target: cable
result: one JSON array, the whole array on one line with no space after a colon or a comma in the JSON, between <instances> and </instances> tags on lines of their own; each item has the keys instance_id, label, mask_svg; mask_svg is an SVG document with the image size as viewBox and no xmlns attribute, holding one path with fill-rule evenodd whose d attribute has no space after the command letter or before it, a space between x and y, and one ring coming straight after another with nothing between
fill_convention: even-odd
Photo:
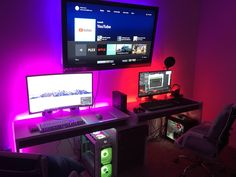
<instances>
[{"instance_id":1,"label":"cable","mask_svg":"<svg viewBox=\"0 0 236 177\"><path fill-rule=\"evenodd\" d=\"M164 123L163 125L163 119L164 119L166 118L162 117L158 119L159 124L158 122L157 124L157 120L152 121L154 120L149 121L149 125L152 127L149 127L153 130L149 131L149 133L148 140L152 140L153 142L153 140L157 141L161 141L164 135L165 125ZM159 121L160 119L160 123Z\"/></svg>"},{"instance_id":2,"label":"cable","mask_svg":"<svg viewBox=\"0 0 236 177\"><path fill-rule=\"evenodd\" d=\"M72 142L71 143L70 138L67 139L67 140L70 145L71 148L74 153L74 146Z\"/></svg>"},{"instance_id":3,"label":"cable","mask_svg":"<svg viewBox=\"0 0 236 177\"><path fill-rule=\"evenodd\" d=\"M56 146L56 149L59 154L59 147L62 141L63 140L59 140L59 141Z\"/></svg>"}]
</instances>

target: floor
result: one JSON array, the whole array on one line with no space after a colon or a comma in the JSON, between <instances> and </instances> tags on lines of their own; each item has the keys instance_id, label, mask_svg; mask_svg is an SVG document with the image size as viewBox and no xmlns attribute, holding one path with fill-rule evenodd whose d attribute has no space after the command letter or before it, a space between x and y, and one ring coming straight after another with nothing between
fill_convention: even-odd
<instances>
[{"instance_id":1,"label":"floor","mask_svg":"<svg viewBox=\"0 0 236 177\"><path fill-rule=\"evenodd\" d=\"M144 165L133 169L122 172L118 177L178 177L181 175L182 171L189 163L189 161L183 159L177 163L173 162L179 154L189 155L187 156L191 157L195 156L190 152L177 148L173 143L168 140L163 139L161 140L157 140L147 143L146 156ZM221 165L215 165L209 166L212 173L213 172L215 177L236 177L236 149L231 148L227 146L222 152L220 156ZM187 176L192 177L201 177L210 176L205 171L200 168L196 168L191 171L192 172L187 174Z\"/></svg>"}]
</instances>

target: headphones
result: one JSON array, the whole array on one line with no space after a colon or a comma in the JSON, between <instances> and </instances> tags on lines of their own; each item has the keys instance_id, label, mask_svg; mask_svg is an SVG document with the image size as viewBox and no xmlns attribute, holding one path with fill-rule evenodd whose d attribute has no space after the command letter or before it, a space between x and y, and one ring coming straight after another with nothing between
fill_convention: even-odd
<instances>
[{"instance_id":1,"label":"headphones","mask_svg":"<svg viewBox=\"0 0 236 177\"><path fill-rule=\"evenodd\" d=\"M171 88L171 95L175 98L181 97L184 96L180 94L180 90L181 86L178 84L173 84L173 86Z\"/></svg>"}]
</instances>

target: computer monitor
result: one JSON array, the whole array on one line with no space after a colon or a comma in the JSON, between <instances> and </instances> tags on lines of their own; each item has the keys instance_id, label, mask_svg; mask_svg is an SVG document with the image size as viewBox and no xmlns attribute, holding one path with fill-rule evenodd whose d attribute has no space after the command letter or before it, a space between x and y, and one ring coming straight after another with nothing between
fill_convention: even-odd
<instances>
[{"instance_id":1,"label":"computer monitor","mask_svg":"<svg viewBox=\"0 0 236 177\"><path fill-rule=\"evenodd\" d=\"M168 70L165 70L161 71L155 71L141 72L139 73L138 88L138 96L141 97L148 97L152 100L152 96L160 94L162 94L170 92L171 86L171 77L172 71Z\"/></svg>"},{"instance_id":2,"label":"computer monitor","mask_svg":"<svg viewBox=\"0 0 236 177\"><path fill-rule=\"evenodd\" d=\"M91 106L93 102L92 81L92 73L78 73L74 74L55 74L49 75L27 76L26 79L27 81L28 97L29 113L35 113L49 111L57 109L66 108L74 108L82 106Z\"/></svg>"},{"instance_id":3,"label":"computer monitor","mask_svg":"<svg viewBox=\"0 0 236 177\"><path fill-rule=\"evenodd\" d=\"M65 71L73 69L80 70L97 70L143 66L150 65L152 60L152 55L155 36L158 8L149 6L103 1L79 0L62 0L62 21L63 43L63 64Z\"/></svg>"}]
</instances>

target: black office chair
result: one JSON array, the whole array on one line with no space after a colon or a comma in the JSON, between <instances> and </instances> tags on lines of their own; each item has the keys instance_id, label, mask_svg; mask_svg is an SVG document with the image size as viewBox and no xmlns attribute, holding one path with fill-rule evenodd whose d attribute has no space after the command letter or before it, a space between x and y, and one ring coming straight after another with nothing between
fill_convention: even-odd
<instances>
[{"instance_id":1,"label":"black office chair","mask_svg":"<svg viewBox=\"0 0 236 177\"><path fill-rule=\"evenodd\" d=\"M74 160L67 157L59 156L53 156L34 154L19 153L7 152L0 152L0 177L79 177L80 174L85 170L83 166L81 164Z\"/></svg>"},{"instance_id":2,"label":"black office chair","mask_svg":"<svg viewBox=\"0 0 236 177\"><path fill-rule=\"evenodd\" d=\"M209 169L206 164L210 162L217 162L218 156L222 150L228 143L231 129L233 124L236 117L236 104L231 104L226 106L222 112L218 116L213 123L204 124L204 123L194 127L190 129L176 140L175 142L179 147L186 148L192 151L196 154L198 158L194 160L187 157L183 155L179 155L175 162L178 162L181 158L191 160L192 163L185 168L183 172L180 176L185 177L190 170L198 166L202 167L207 173L208 171L209 176L214 176L212 172Z\"/></svg>"},{"instance_id":3,"label":"black office chair","mask_svg":"<svg viewBox=\"0 0 236 177\"><path fill-rule=\"evenodd\" d=\"M3 177L47 177L48 172L47 169L47 160L45 156L33 154L16 153L8 152L0 152L0 176Z\"/></svg>"}]
</instances>

